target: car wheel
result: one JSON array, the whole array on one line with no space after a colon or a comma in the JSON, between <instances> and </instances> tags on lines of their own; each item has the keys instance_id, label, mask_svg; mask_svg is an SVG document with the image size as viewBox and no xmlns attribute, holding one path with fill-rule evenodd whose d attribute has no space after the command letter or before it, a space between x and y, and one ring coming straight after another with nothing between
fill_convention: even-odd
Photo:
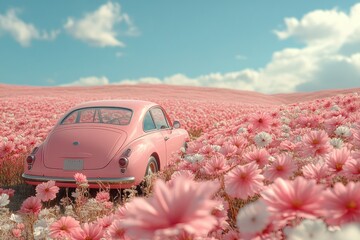
<instances>
[{"instance_id":1,"label":"car wheel","mask_svg":"<svg viewBox=\"0 0 360 240\"><path fill-rule=\"evenodd\" d=\"M159 168L156 160L155 157L151 156L148 161L148 164L146 170L145 176L152 176L150 175L154 174L159 171Z\"/></svg>"}]
</instances>

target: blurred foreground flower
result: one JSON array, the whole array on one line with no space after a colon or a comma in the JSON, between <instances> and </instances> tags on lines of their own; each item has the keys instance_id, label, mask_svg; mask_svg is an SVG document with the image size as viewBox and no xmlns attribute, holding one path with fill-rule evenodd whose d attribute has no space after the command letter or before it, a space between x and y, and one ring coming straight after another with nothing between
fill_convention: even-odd
<instances>
[{"instance_id":1,"label":"blurred foreground flower","mask_svg":"<svg viewBox=\"0 0 360 240\"><path fill-rule=\"evenodd\" d=\"M300 240L307 239L322 240L333 239L331 238L330 237L330 233L327 229L327 228L326 224L320 219L312 220L307 219L303 221L299 225L293 228L287 227L284 232L288 240Z\"/></svg>"},{"instance_id":2,"label":"blurred foreground flower","mask_svg":"<svg viewBox=\"0 0 360 240\"><path fill-rule=\"evenodd\" d=\"M260 232L263 231L268 224L270 219L270 215L268 211L267 206L262 199L260 199L241 208L237 216L237 226L241 234L255 234Z\"/></svg>"},{"instance_id":3,"label":"blurred foreground flower","mask_svg":"<svg viewBox=\"0 0 360 240\"><path fill-rule=\"evenodd\" d=\"M152 197L148 199L138 198L129 203L128 208L124 218L121 223L127 235L136 239L150 239L154 237L160 237L161 239L174 237L184 233L192 234L196 236L206 235L217 223L216 219L211 213L218 203L210 198L218 190L219 185L213 182L198 182L179 176L173 180L172 187L167 186L162 180L157 180Z\"/></svg>"},{"instance_id":4,"label":"blurred foreground flower","mask_svg":"<svg viewBox=\"0 0 360 240\"><path fill-rule=\"evenodd\" d=\"M321 185L317 185L315 180L307 180L302 177L297 177L294 181L286 180L279 178L276 179L273 184L268 187L261 195L269 207L269 211L275 214L279 215L284 219L292 219L296 217L310 218L314 218L319 216L321 208L321 203L323 191L322 192L323 187Z\"/></svg>"}]
</instances>

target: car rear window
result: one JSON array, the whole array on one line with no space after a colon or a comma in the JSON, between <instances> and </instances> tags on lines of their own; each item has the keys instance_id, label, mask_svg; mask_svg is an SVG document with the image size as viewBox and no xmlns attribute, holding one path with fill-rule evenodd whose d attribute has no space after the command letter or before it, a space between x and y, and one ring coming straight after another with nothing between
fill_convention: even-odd
<instances>
[{"instance_id":1,"label":"car rear window","mask_svg":"<svg viewBox=\"0 0 360 240\"><path fill-rule=\"evenodd\" d=\"M119 125L127 125L130 123L132 115L132 110L124 108L108 107L93 107L91 108L84 108L76 110L70 113L62 120L61 124L65 125L69 124L90 123L108 124Z\"/></svg>"}]
</instances>

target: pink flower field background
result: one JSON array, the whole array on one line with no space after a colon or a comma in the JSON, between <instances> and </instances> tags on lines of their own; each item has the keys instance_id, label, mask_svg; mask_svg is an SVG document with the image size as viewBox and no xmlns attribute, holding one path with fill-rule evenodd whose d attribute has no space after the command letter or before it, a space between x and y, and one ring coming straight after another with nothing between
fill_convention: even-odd
<instances>
[{"instance_id":1,"label":"pink flower field background","mask_svg":"<svg viewBox=\"0 0 360 240\"><path fill-rule=\"evenodd\" d=\"M0 239L73 239L77 240L102 239L225 239L360 239L360 89L338 90L309 93L266 95L260 93L219 89L157 85L112 86L94 87L65 87L49 88L0 85ZM12 189L14 185L23 184L21 177L25 157L34 147L42 142L61 116L70 108L82 102L100 99L142 99L158 103L166 109L172 120L178 120L191 136L188 148L174 153L171 163L150 179L140 193L137 188L125 189L115 196L103 185L96 194L90 194L86 177L80 173L74 175L78 185L73 193L62 194L54 181L45 182L37 186L34 195L25 198L18 210L10 210L9 205L19 192Z\"/></svg>"}]
</instances>

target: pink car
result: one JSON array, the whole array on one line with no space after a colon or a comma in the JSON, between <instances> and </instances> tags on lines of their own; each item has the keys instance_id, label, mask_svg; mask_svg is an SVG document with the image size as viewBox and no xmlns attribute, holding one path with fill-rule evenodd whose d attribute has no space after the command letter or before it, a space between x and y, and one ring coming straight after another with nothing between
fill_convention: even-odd
<instances>
[{"instance_id":1,"label":"pink car","mask_svg":"<svg viewBox=\"0 0 360 240\"><path fill-rule=\"evenodd\" d=\"M180 128L180 124L177 120L171 123L169 117L161 106L151 102L135 100L107 100L105 101L96 101L84 103L73 108L57 123L46 139L39 147L35 147L31 154L27 158L25 164L25 170L22 176L27 184L36 185L45 181L54 180L59 187L76 187L74 174L80 172L86 175L91 188L98 188L99 181L113 188L127 188L141 183L145 176L157 172L166 166L174 152L185 146L189 138L187 131Z\"/></svg>"}]
</instances>

